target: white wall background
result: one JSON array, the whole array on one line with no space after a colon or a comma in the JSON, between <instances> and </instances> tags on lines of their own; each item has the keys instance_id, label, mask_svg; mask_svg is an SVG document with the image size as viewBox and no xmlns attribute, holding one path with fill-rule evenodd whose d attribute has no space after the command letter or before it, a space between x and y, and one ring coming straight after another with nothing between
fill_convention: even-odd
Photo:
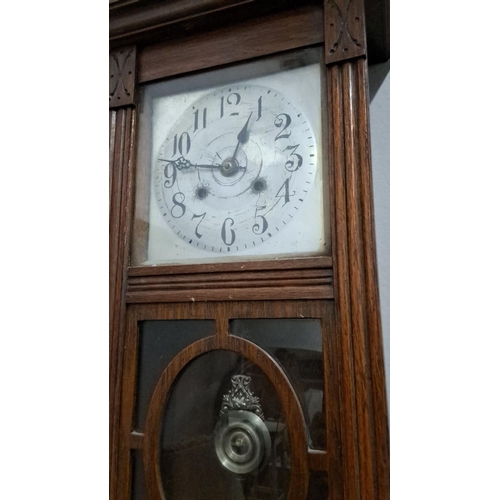
<instances>
[{"instance_id":1,"label":"white wall background","mask_svg":"<svg viewBox=\"0 0 500 500\"><path fill-rule=\"evenodd\" d=\"M374 203L377 257L382 326L388 403L390 402L390 285L390 174L389 166L390 162L390 91L390 61L385 63L369 66L370 119L372 151Z\"/></svg>"}]
</instances>

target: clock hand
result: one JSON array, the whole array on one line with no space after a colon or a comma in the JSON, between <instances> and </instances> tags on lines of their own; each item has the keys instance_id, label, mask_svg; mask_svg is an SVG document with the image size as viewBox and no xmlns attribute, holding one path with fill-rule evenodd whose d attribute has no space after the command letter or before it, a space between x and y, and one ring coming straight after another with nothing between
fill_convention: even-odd
<instances>
[{"instance_id":1,"label":"clock hand","mask_svg":"<svg viewBox=\"0 0 500 500\"><path fill-rule=\"evenodd\" d=\"M253 112L251 112L245 124L238 134L237 136L238 142L231 158L231 160L234 160L239 146L247 142L249 138L248 124Z\"/></svg>"},{"instance_id":2,"label":"clock hand","mask_svg":"<svg viewBox=\"0 0 500 500\"><path fill-rule=\"evenodd\" d=\"M161 161L167 161L165 162L170 163L179 170L183 170L187 169L191 167L199 168L212 169L218 169L220 170L222 166L217 164L193 164L187 159L181 156L176 160L171 161L163 160ZM247 167L237 167L242 169Z\"/></svg>"}]
</instances>

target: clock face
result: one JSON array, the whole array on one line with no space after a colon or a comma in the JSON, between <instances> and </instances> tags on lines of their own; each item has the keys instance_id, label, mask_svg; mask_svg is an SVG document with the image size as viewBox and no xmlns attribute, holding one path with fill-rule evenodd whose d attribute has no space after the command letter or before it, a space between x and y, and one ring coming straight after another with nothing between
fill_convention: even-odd
<instances>
[{"instance_id":1,"label":"clock face","mask_svg":"<svg viewBox=\"0 0 500 500\"><path fill-rule=\"evenodd\" d=\"M132 265L186 264L274 259L329 255L331 242L328 219L329 207L324 108L326 104L325 79L322 51L315 47L212 70L149 83L142 88L138 122L137 166Z\"/></svg>"},{"instance_id":2,"label":"clock face","mask_svg":"<svg viewBox=\"0 0 500 500\"><path fill-rule=\"evenodd\" d=\"M187 107L175 125L170 129L157 157L154 174L154 191L160 213L174 235L185 243L206 252L234 253L247 251L282 233L296 216L302 211L309 191L315 180L318 162L318 154L313 129L304 110L278 90L265 86L248 83L224 87L208 93Z\"/></svg>"}]
</instances>

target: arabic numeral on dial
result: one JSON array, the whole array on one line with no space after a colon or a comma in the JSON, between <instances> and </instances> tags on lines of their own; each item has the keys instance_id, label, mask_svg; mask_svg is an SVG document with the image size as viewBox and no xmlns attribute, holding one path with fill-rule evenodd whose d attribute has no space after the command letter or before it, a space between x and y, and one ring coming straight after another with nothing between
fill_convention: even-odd
<instances>
[{"instance_id":1,"label":"arabic numeral on dial","mask_svg":"<svg viewBox=\"0 0 500 500\"><path fill-rule=\"evenodd\" d=\"M261 118L262 112L262 96L260 96L258 100L258 116L256 120L257 121Z\"/></svg>"},{"instance_id":2,"label":"arabic numeral on dial","mask_svg":"<svg viewBox=\"0 0 500 500\"><path fill-rule=\"evenodd\" d=\"M297 170L302 166L303 162L303 157L300 155L295 153L296 149L298 148L300 144L296 144L298 145L287 146L284 151L291 150L292 150L292 153L290 153L290 157L294 156L295 158L296 159L288 160L285 164L286 171L293 172Z\"/></svg>"},{"instance_id":3,"label":"arabic numeral on dial","mask_svg":"<svg viewBox=\"0 0 500 500\"><path fill-rule=\"evenodd\" d=\"M176 156L179 152L180 155L188 155L191 145L191 140L189 135L187 132L183 132L178 139L178 134L175 135L173 143L173 152L172 157Z\"/></svg>"},{"instance_id":4,"label":"arabic numeral on dial","mask_svg":"<svg viewBox=\"0 0 500 500\"><path fill-rule=\"evenodd\" d=\"M170 211L171 215L175 218L179 218L183 216L184 215L186 211L186 207L183 203L185 199L185 195L181 192L178 192L173 195L172 201L174 205Z\"/></svg>"},{"instance_id":5,"label":"arabic numeral on dial","mask_svg":"<svg viewBox=\"0 0 500 500\"><path fill-rule=\"evenodd\" d=\"M231 246L235 242L236 236L235 231L231 228L234 224L234 220L231 218L226 218L222 226L221 233L221 237L223 241L226 245Z\"/></svg>"},{"instance_id":6,"label":"arabic numeral on dial","mask_svg":"<svg viewBox=\"0 0 500 500\"><path fill-rule=\"evenodd\" d=\"M198 230L201 223L205 217L206 216L206 212L200 215L194 214L191 220L193 220L196 218L201 218L201 219L198 223L195 229L195 235L198 237L196 238L200 238L202 237L202 233L201 235Z\"/></svg>"},{"instance_id":7,"label":"arabic numeral on dial","mask_svg":"<svg viewBox=\"0 0 500 500\"><path fill-rule=\"evenodd\" d=\"M283 113L277 115L274 121L274 125L278 128L282 127L280 131L275 138L275 141L279 139L289 138L292 132L285 133L292 120L289 114Z\"/></svg>"},{"instance_id":8,"label":"arabic numeral on dial","mask_svg":"<svg viewBox=\"0 0 500 500\"><path fill-rule=\"evenodd\" d=\"M290 179L291 178L287 178L276 194L275 197L280 198L284 198L284 202L283 206L285 206L290 200L290 196L294 196L295 195L295 191L294 190L291 194L290 191L289 185Z\"/></svg>"},{"instance_id":9,"label":"arabic numeral on dial","mask_svg":"<svg viewBox=\"0 0 500 500\"><path fill-rule=\"evenodd\" d=\"M253 225L252 229L253 233L257 235L261 235L266 231L268 227L268 223L265 217L263 216L256 216L256 220L257 222Z\"/></svg>"},{"instance_id":10,"label":"arabic numeral on dial","mask_svg":"<svg viewBox=\"0 0 500 500\"><path fill-rule=\"evenodd\" d=\"M229 105L237 105L241 102L241 98L240 94L236 93L232 93L225 99L223 95L221 98L220 111L220 117L221 119L224 115L225 109L225 102ZM238 112L234 112L230 114L230 116L235 116L240 114Z\"/></svg>"},{"instance_id":11,"label":"arabic numeral on dial","mask_svg":"<svg viewBox=\"0 0 500 500\"><path fill-rule=\"evenodd\" d=\"M164 170L164 175L166 179L164 183L164 187L167 188L171 188L174 184L176 180L177 174L177 170L174 164L170 162L165 165Z\"/></svg>"},{"instance_id":12,"label":"arabic numeral on dial","mask_svg":"<svg viewBox=\"0 0 500 500\"><path fill-rule=\"evenodd\" d=\"M199 125L199 109L195 109L197 110L194 113L194 127L193 132L194 132L198 129ZM206 128L206 122L207 108L203 108L202 116L201 120L203 129Z\"/></svg>"}]
</instances>

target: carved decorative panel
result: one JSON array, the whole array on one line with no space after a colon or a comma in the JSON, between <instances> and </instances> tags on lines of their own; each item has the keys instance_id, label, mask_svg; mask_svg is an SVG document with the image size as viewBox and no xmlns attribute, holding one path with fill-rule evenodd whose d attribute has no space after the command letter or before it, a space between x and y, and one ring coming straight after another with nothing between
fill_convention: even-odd
<instances>
[{"instance_id":1,"label":"carved decorative panel","mask_svg":"<svg viewBox=\"0 0 500 500\"><path fill-rule=\"evenodd\" d=\"M325 61L327 64L341 61L366 54L366 36L365 32L363 0L325 0L324 9L325 15L324 19L325 23Z\"/></svg>"},{"instance_id":2,"label":"carved decorative panel","mask_svg":"<svg viewBox=\"0 0 500 500\"><path fill-rule=\"evenodd\" d=\"M132 47L124 47L110 53L109 94L109 107L111 108L134 104L134 94L136 75L136 49L133 45Z\"/></svg>"}]
</instances>

